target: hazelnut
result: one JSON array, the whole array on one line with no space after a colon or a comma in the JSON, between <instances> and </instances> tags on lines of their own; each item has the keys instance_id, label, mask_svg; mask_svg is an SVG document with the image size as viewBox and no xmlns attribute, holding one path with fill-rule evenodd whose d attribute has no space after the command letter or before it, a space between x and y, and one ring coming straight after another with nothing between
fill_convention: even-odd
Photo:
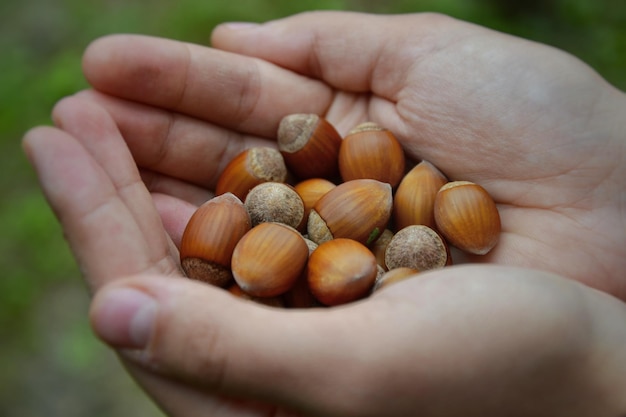
<instances>
[{"instance_id":1,"label":"hazelnut","mask_svg":"<svg viewBox=\"0 0 626 417\"><path fill-rule=\"evenodd\" d=\"M438 233L427 226L421 225L412 225L402 229L395 234L388 245L385 254L385 261L386 265L389 270L402 267L406 267L421 271L444 267L447 262L448 254L447 245Z\"/></svg>"},{"instance_id":2,"label":"hazelnut","mask_svg":"<svg viewBox=\"0 0 626 417\"><path fill-rule=\"evenodd\" d=\"M344 182L357 179L373 179L383 182L389 183L392 187L396 187L404 175L405 157L402 147L394 135L388 130L374 123L369 122L357 126L344 138L339 151L338 161L340 173Z\"/></svg>"},{"instance_id":3,"label":"hazelnut","mask_svg":"<svg viewBox=\"0 0 626 417\"><path fill-rule=\"evenodd\" d=\"M322 178L310 178L297 183L294 188L303 201L304 207L303 225L298 229L306 229L306 225L310 211L321 197L337 185L332 182Z\"/></svg>"},{"instance_id":4,"label":"hazelnut","mask_svg":"<svg viewBox=\"0 0 626 417\"><path fill-rule=\"evenodd\" d=\"M243 151L232 160L226 167L220 176L216 185L216 195L220 195L227 192L230 192L237 196L240 200L244 201L249 191L258 184L265 182L285 182L287 175L287 169L283 158L280 152L276 149L268 147L254 147Z\"/></svg>"},{"instance_id":5,"label":"hazelnut","mask_svg":"<svg viewBox=\"0 0 626 417\"><path fill-rule=\"evenodd\" d=\"M320 307L321 305L315 298L311 292L307 282L308 268L307 264L302 274L288 292L283 295L287 307L292 308L305 308ZM309 239L305 238L305 241L309 249L309 256L318 246L317 244Z\"/></svg>"},{"instance_id":6,"label":"hazelnut","mask_svg":"<svg viewBox=\"0 0 626 417\"><path fill-rule=\"evenodd\" d=\"M338 171L338 164L337 160L340 146L342 141L341 137L334 127L323 118L315 114L291 114L282 119L279 126L277 136L278 147L283 156L288 167L299 179L305 179L317 177L328 178L334 177Z\"/></svg>"},{"instance_id":7,"label":"hazelnut","mask_svg":"<svg viewBox=\"0 0 626 417\"><path fill-rule=\"evenodd\" d=\"M385 262L385 253L386 249L394 234L390 229L385 229L380 236L370 247L370 249L375 256L378 264L386 271L387 269Z\"/></svg>"},{"instance_id":8,"label":"hazelnut","mask_svg":"<svg viewBox=\"0 0 626 417\"><path fill-rule=\"evenodd\" d=\"M440 188L448 182L446 177L433 165L427 161L422 161L411 169L402 179L397 189L394 197L393 214L394 223L397 231L409 225L418 225L420 224L435 228L434 213L434 205L435 197Z\"/></svg>"},{"instance_id":9,"label":"hazelnut","mask_svg":"<svg viewBox=\"0 0 626 417\"><path fill-rule=\"evenodd\" d=\"M244 292L252 296L261 297L273 297L287 292L294 284L305 268L309 255L309 249L303 237L294 229L284 224L267 222L257 225L244 235L237 244L233 252L231 269L234 279Z\"/></svg>"},{"instance_id":10,"label":"hazelnut","mask_svg":"<svg viewBox=\"0 0 626 417\"><path fill-rule=\"evenodd\" d=\"M191 278L207 282L217 286L225 286L231 279L231 259L234 249L240 238L250 230L251 226L250 218L243 204L237 197L229 192L213 198L202 205L193 213L183 233L181 240L180 254L181 266L186 275Z\"/></svg>"},{"instance_id":11,"label":"hazelnut","mask_svg":"<svg viewBox=\"0 0 626 417\"><path fill-rule=\"evenodd\" d=\"M307 276L309 287L312 293L322 304L332 306L347 303L365 297L370 291L375 282L378 270L375 257L367 247L354 240L342 238L338 238L321 244L312 252L308 264L308 272Z\"/></svg>"},{"instance_id":12,"label":"hazelnut","mask_svg":"<svg viewBox=\"0 0 626 417\"><path fill-rule=\"evenodd\" d=\"M266 182L258 185L251 189L247 195L244 204L250 216L253 227L264 222L278 222L296 228L302 223L304 216L304 204L301 198L294 188L284 183Z\"/></svg>"},{"instance_id":13,"label":"hazelnut","mask_svg":"<svg viewBox=\"0 0 626 417\"><path fill-rule=\"evenodd\" d=\"M434 206L434 215L437 228L450 244L465 252L472 254L483 255L487 253L497 244L501 230L500 216L495 202L483 187L468 181L456 181L445 184L437 193Z\"/></svg>"},{"instance_id":14,"label":"hazelnut","mask_svg":"<svg viewBox=\"0 0 626 417\"><path fill-rule=\"evenodd\" d=\"M307 229L309 238L319 244L334 238L349 238L368 245L376 241L386 227L390 217L393 202L391 186L387 183L369 179L360 179L346 182L338 185L321 197L310 212Z\"/></svg>"},{"instance_id":15,"label":"hazelnut","mask_svg":"<svg viewBox=\"0 0 626 417\"><path fill-rule=\"evenodd\" d=\"M243 291L235 281L231 286L227 288L228 292L237 297L243 299L251 301L256 303L261 304L272 307L285 307L285 303L280 296L272 297L255 297L248 294Z\"/></svg>"},{"instance_id":16,"label":"hazelnut","mask_svg":"<svg viewBox=\"0 0 626 417\"><path fill-rule=\"evenodd\" d=\"M386 272L380 277L376 281L372 291L373 292L377 291L392 284L402 281L414 276L420 272L416 269L405 267L400 267L398 268L392 269Z\"/></svg>"}]
</instances>

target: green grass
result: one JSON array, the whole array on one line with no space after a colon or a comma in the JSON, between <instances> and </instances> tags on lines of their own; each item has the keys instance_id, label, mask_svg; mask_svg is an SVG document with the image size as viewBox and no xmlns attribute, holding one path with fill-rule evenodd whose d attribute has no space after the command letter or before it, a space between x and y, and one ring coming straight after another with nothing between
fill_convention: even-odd
<instances>
[{"instance_id":1,"label":"green grass","mask_svg":"<svg viewBox=\"0 0 626 417\"><path fill-rule=\"evenodd\" d=\"M562 48L586 61L612 83L622 89L626 88L626 4L621 0L530 0L526 1L474 0L317 0L247 0L218 2L206 0L152 1L99 0L88 2L77 0L25 0L20 2L3 2L0 6L0 175L0 341L0 365L3 371L0 381L0 404L9 404L3 415L43 415L36 412L47 408L47 416L99 416L132 415L109 405L120 392L113 390L98 390L103 378L114 378L102 369L115 359L91 336L86 317L87 301L77 269L64 241L62 234L35 181L35 177L20 148L20 138L27 129L38 124L50 124L50 110L58 99L88 86L81 73L80 58L83 50L94 38L111 33L141 33L207 44L212 27L223 21L264 21L311 9L345 9L387 13L437 11ZM49 385L35 382L39 371L46 372L46 378L65 384L70 405L75 401L74 408L53 408L42 393ZM131 391L132 383L122 378L117 383ZM63 294L72 294L76 304L66 303ZM60 308L75 309L63 314L50 314ZM147 406L139 409L154 414L154 409ZM45 333L49 328L56 329L53 335Z\"/></svg>"}]
</instances>

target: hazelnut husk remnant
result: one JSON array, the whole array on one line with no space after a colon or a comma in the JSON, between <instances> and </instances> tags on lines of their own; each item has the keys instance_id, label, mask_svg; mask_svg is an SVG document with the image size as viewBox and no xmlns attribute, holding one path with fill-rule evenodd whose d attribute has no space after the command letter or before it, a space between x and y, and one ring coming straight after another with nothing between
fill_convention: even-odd
<instances>
[{"instance_id":1,"label":"hazelnut husk remnant","mask_svg":"<svg viewBox=\"0 0 626 417\"><path fill-rule=\"evenodd\" d=\"M439 234L435 230L423 225L414 225L406 227L395 234L387 246L385 253L385 264L389 270L402 267L406 267L421 271L444 267L447 262L447 252L446 244Z\"/></svg>"},{"instance_id":2,"label":"hazelnut husk remnant","mask_svg":"<svg viewBox=\"0 0 626 417\"><path fill-rule=\"evenodd\" d=\"M216 196L228 192L232 193L237 196L240 200L244 201L249 191L255 186L264 182L285 182L287 175L287 169L283 158L281 154L277 149L268 147L254 147L245 150L235 157L226 167L219 178L216 187Z\"/></svg>"},{"instance_id":3,"label":"hazelnut husk remnant","mask_svg":"<svg viewBox=\"0 0 626 417\"><path fill-rule=\"evenodd\" d=\"M343 140L332 124L316 114L292 114L284 117L280 122L277 134L278 147L283 156L290 171L301 179L316 178L327 178L335 176L338 171L338 152Z\"/></svg>"},{"instance_id":4,"label":"hazelnut husk remnant","mask_svg":"<svg viewBox=\"0 0 626 417\"><path fill-rule=\"evenodd\" d=\"M301 198L294 188L284 183L270 182L266 182L256 186L250 190L245 200L245 206L249 213L253 227L261 223L268 222L278 222L296 228L302 223L304 216L304 204Z\"/></svg>"}]
</instances>

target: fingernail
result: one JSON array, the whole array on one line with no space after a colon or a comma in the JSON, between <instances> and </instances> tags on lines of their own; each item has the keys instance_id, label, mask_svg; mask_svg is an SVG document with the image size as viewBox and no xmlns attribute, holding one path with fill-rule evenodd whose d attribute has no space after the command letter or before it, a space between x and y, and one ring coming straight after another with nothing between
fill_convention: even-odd
<instances>
[{"instance_id":1,"label":"fingernail","mask_svg":"<svg viewBox=\"0 0 626 417\"><path fill-rule=\"evenodd\" d=\"M120 348L127 348L140 349L145 347L150 339L157 313L157 302L146 293L132 288L114 288L96 296L92 310L91 319L94 330L102 340L111 345Z\"/></svg>"},{"instance_id":2,"label":"fingernail","mask_svg":"<svg viewBox=\"0 0 626 417\"><path fill-rule=\"evenodd\" d=\"M254 28L260 26L260 24L259 23L251 22L227 22L222 25L230 29L237 30Z\"/></svg>"}]
</instances>

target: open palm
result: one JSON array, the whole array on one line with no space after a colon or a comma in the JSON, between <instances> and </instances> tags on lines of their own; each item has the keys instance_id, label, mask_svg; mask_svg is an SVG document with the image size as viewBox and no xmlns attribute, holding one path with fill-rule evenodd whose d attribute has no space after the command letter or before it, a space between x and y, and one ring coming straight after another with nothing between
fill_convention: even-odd
<instances>
[{"instance_id":1,"label":"open palm","mask_svg":"<svg viewBox=\"0 0 626 417\"><path fill-rule=\"evenodd\" d=\"M350 14L307 14L257 27L218 27L212 38L215 49L146 37L118 36L96 41L85 54L85 74L95 89L62 101L55 109L55 121L62 130L43 127L28 134L25 147L38 170L44 190L61 221L77 259L94 291L122 276L141 274L179 276L177 246L185 223L197 205L209 198L223 166L246 146L272 144L280 118L292 112L321 113L343 133L363 120L373 120L395 132L410 158L430 160L452 179L467 179L484 185L499 205L503 228L502 240L490 254L470 261L542 270L584 283L624 300L626 296L626 240L625 141L618 133L625 131L624 96L573 57L545 47L435 15L381 17ZM180 301L166 308L187 311L202 310L205 317L217 317L229 310L229 318L214 319L233 326L232 319L255 315L222 350L236 345L243 332L266 320L282 324L269 332L309 325L345 333L335 321L354 323L354 330L334 340L339 347L375 336L401 344L406 331L429 328L433 320L448 316L448 337L456 342L468 337L449 316L458 309L477 326L494 311L483 307L496 294L509 296L501 321L483 327L485 340L512 323L531 299L547 322L531 336L511 335L488 354L509 353L515 344L520 353L546 336L570 312L569 321L579 317L574 294L551 306L537 296L585 292L581 286L565 283L551 274L537 273L539 279L527 278L518 269L460 267L428 274L432 278L406 284L402 290L391 289L367 301L328 312L311 311L286 318L284 313L245 305L216 290L199 284L155 277L152 295ZM282 372L284 389L296 383L290 372L307 352L301 341L293 356L285 355L285 365L269 369L262 355L226 365L204 354L179 357L171 380L160 374L168 366L158 361L179 349L172 339L193 344L216 339L215 334L192 340L193 329L203 324L192 319L165 324L152 336L153 353L128 363L137 377L163 407L177 416L203 409L210 415L284 415L273 406L223 400L205 392L220 392L259 399L322 415L339 415L353 409L356 397L334 398L330 389L312 393L304 386L298 395L278 395L276 387L263 390L247 379L268 377L264 372ZM409 303L446 290L450 302L431 309ZM416 376L398 357L379 360L407 370L407 381ZM489 368L487 357L476 356L467 370ZM309 376L323 386L327 374L308 368ZM293 329L292 335L313 344L310 333ZM325 398L317 409L302 398L321 396ZM343 381L368 380L373 376L363 371ZM477 396L497 382L495 370L493 380L477 387ZM375 406L364 401L363 410L380 415ZM210 307L200 303L200 292L213 300ZM384 319L397 325L385 330ZM473 279L454 280L456 273ZM476 408L481 414L498 409ZM517 292L507 293L515 281ZM361 31L363 25L376 30Z\"/></svg>"}]
</instances>

